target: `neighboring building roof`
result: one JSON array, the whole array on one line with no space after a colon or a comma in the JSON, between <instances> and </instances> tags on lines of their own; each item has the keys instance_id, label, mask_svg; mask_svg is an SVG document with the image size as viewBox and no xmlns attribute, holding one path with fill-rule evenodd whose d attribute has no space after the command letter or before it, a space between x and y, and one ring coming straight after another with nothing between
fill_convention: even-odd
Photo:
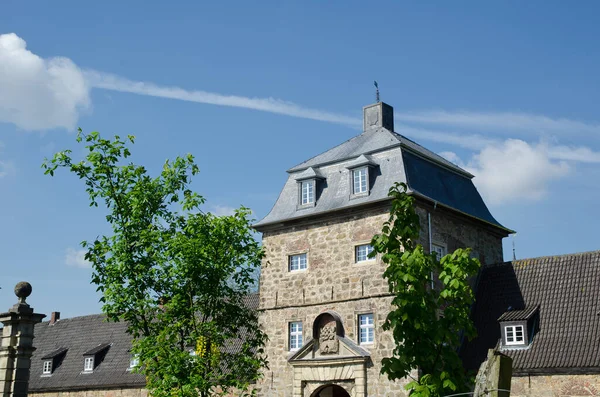
<instances>
[{"instance_id":1,"label":"neighboring building roof","mask_svg":"<svg viewBox=\"0 0 600 397\"><path fill-rule=\"evenodd\" d=\"M31 371L29 389L30 393L36 393L50 391L122 388L136 388L145 386L145 377L129 370L130 365L132 337L126 332L127 326L125 322L107 322L105 315L98 314L59 320L52 325L46 322L35 325L35 336L33 344L36 349L31 360ZM96 362L92 373L84 373L84 356L96 355L103 352L107 352L100 362ZM241 349L243 338L252 330L242 330L240 339L230 340L224 348L229 352L236 352ZM255 293L244 297L244 303L249 309L257 310L259 305L259 294ZM43 362L50 359L55 359L53 371L50 376L42 374Z\"/></svg>"},{"instance_id":2,"label":"neighboring building roof","mask_svg":"<svg viewBox=\"0 0 600 397\"><path fill-rule=\"evenodd\" d=\"M47 391L111 388L144 387L145 379L143 375L134 373L128 370L131 356L130 350L132 338L126 331L127 324L123 322L107 322L104 315L90 315L66 319L62 319L51 325L46 321L35 326L35 334L34 345L36 349L32 357L29 390L32 393ZM100 348L104 349L111 344L101 362L97 363L92 373L84 373L84 354L92 354ZM63 356L55 355L56 359L53 372L50 376L42 375L43 361L56 353L58 349L68 349Z\"/></svg>"},{"instance_id":3,"label":"neighboring building roof","mask_svg":"<svg viewBox=\"0 0 600 397\"><path fill-rule=\"evenodd\" d=\"M516 310L531 310L539 307L539 324L529 347L525 349L502 349L503 353L513 358L513 369L515 373L543 373L600 372L600 251L520 260L484 267L481 272L477 288L476 301L473 310L473 318L479 334L477 338L465 344L462 354L467 369L477 369L486 356L487 349L496 347L501 336L499 319L505 314L510 307Z\"/></svg>"},{"instance_id":4,"label":"neighboring building roof","mask_svg":"<svg viewBox=\"0 0 600 397\"><path fill-rule=\"evenodd\" d=\"M473 175L438 155L399 134L380 126L367 129L361 134L288 170L289 176L278 199L269 214L253 226L259 229L264 226L278 224L282 222L319 215L332 211L346 209L380 201L387 201L389 189L396 182L408 183L409 192L482 221L499 229L506 234L514 232L500 224L491 214L471 180ZM350 181L347 168L366 163L377 166L375 178L370 178L372 184L369 194L361 197L352 197ZM298 208L298 181L314 174L325 179L317 188L317 199L314 206Z\"/></svg>"}]
</instances>

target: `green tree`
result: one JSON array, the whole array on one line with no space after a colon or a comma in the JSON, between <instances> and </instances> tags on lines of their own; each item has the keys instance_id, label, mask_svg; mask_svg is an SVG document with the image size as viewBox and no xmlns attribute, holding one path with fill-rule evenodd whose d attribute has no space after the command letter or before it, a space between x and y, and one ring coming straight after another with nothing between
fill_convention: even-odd
<instances>
[{"instance_id":1,"label":"green tree","mask_svg":"<svg viewBox=\"0 0 600 397\"><path fill-rule=\"evenodd\" d=\"M128 330L134 337L133 353L140 359L139 370L146 376L148 388L154 397L222 395L233 388L247 391L260 374L260 368L267 364L262 350L266 337L257 325L257 313L243 303L253 285L255 269L259 268L263 252L258 242L253 238L248 209L242 207L231 216L218 217L200 210L203 198L188 188L191 177L199 172L192 155L165 162L159 176L151 177L143 166L127 163L130 152L128 145L134 143L134 137L105 139L96 132L85 135L79 130L77 141L87 148L84 160L74 162L70 149L57 153L43 164L46 174L53 175L58 168L65 168L83 180L92 206L104 205L107 210L106 219L112 228L112 235L98 237L92 242L81 242L88 250L85 257L93 264L92 281L102 294L103 310L110 321L128 321Z\"/></svg>"},{"instance_id":2,"label":"green tree","mask_svg":"<svg viewBox=\"0 0 600 397\"><path fill-rule=\"evenodd\" d=\"M384 224L381 234L375 236L371 242L375 253L380 253L382 260L387 266L384 276L388 281L390 290L394 295L391 310L382 328L392 331L395 342L393 356L382 359L382 370L391 380L409 377L414 369L418 369L419 377L406 385L412 396L443 396L469 389L471 380L464 370L458 352L462 335L471 338L475 336L475 328L469 316L474 297L468 279L477 272L480 266L478 260L470 258L470 249L458 249L438 260L435 253L426 254L421 245L417 244L420 228L419 218L414 209L414 198L406 192L406 184L398 183L390 189L389 195L393 200L389 219Z\"/></svg>"}]
</instances>

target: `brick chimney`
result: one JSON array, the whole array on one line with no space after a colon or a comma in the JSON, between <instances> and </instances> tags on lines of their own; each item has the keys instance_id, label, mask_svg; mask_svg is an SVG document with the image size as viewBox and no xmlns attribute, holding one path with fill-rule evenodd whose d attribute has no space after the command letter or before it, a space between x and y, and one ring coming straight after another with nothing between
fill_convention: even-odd
<instances>
[{"instance_id":1,"label":"brick chimney","mask_svg":"<svg viewBox=\"0 0 600 397\"><path fill-rule=\"evenodd\" d=\"M364 131L374 128L385 128L393 132L394 130L394 120L393 107L383 102L379 102L374 104L363 107L363 127Z\"/></svg>"},{"instance_id":2,"label":"brick chimney","mask_svg":"<svg viewBox=\"0 0 600 397\"><path fill-rule=\"evenodd\" d=\"M49 325L53 325L58 321L60 320L60 312L52 312L51 315L49 322Z\"/></svg>"}]
</instances>

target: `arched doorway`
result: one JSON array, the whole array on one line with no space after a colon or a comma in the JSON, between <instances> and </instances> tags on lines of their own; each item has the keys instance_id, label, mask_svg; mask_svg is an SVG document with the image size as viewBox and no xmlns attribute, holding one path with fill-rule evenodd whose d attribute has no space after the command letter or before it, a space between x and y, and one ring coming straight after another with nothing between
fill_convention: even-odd
<instances>
[{"instance_id":1,"label":"arched doorway","mask_svg":"<svg viewBox=\"0 0 600 397\"><path fill-rule=\"evenodd\" d=\"M336 385L327 385L318 389L313 393L311 397L351 397L346 390L340 386Z\"/></svg>"}]
</instances>

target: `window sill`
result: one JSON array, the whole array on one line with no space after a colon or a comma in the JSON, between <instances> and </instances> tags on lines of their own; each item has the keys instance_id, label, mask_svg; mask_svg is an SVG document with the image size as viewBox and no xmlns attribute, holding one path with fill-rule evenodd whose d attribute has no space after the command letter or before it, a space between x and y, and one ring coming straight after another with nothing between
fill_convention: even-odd
<instances>
[{"instance_id":1,"label":"window sill","mask_svg":"<svg viewBox=\"0 0 600 397\"><path fill-rule=\"evenodd\" d=\"M303 204L297 204L296 210L301 210L313 208L317 205L316 204L314 201L313 203Z\"/></svg>"},{"instance_id":2,"label":"window sill","mask_svg":"<svg viewBox=\"0 0 600 397\"><path fill-rule=\"evenodd\" d=\"M308 267L307 269L292 270L288 270L288 273L291 274L304 274L308 271Z\"/></svg>"},{"instance_id":3,"label":"window sill","mask_svg":"<svg viewBox=\"0 0 600 397\"><path fill-rule=\"evenodd\" d=\"M349 198L350 200L364 198L364 197L368 197L370 193L369 191L366 192L354 194L351 194Z\"/></svg>"},{"instance_id":4,"label":"window sill","mask_svg":"<svg viewBox=\"0 0 600 397\"><path fill-rule=\"evenodd\" d=\"M373 264L377 262L377 260L375 259L371 259L367 260L355 262L352 264L360 266L361 265Z\"/></svg>"}]
</instances>

